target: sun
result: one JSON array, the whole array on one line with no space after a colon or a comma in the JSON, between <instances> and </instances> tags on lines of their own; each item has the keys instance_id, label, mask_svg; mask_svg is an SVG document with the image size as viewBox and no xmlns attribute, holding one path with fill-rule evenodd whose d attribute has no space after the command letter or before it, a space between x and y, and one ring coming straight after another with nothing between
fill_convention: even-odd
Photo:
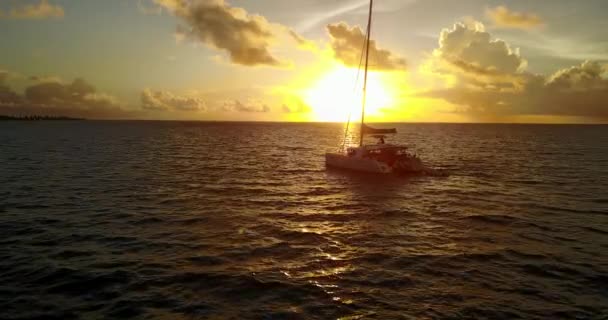
<instances>
[{"instance_id":1,"label":"sun","mask_svg":"<svg viewBox=\"0 0 608 320\"><path fill-rule=\"evenodd\" d=\"M359 120L361 113L363 73L353 69L342 67L337 67L324 74L307 89L303 92L303 100L312 109L313 117L316 121L337 122L346 122L351 114L353 121ZM379 73L373 72L369 72L368 77L368 81L366 111L366 115L377 115L381 109L392 104L394 100L393 96Z\"/></svg>"}]
</instances>

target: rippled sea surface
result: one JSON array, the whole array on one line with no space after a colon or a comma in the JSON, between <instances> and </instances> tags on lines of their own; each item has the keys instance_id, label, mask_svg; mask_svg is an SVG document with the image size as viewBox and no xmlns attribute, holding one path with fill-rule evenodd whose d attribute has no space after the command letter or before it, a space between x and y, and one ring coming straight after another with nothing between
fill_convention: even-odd
<instances>
[{"instance_id":1,"label":"rippled sea surface","mask_svg":"<svg viewBox=\"0 0 608 320\"><path fill-rule=\"evenodd\" d=\"M450 177L404 177L367 175L325 170L323 154L339 145L343 126L334 124L193 123L177 122L56 122L0 122L0 318L7 319L398 319L604 319L608 313L608 126L398 124L400 142L408 142L430 166L450 171Z\"/></svg>"}]
</instances>

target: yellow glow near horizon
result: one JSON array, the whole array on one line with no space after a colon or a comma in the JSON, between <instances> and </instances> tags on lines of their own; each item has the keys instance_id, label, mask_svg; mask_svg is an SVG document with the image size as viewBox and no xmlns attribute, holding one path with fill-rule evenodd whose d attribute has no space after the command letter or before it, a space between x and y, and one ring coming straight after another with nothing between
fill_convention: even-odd
<instances>
[{"instance_id":1,"label":"yellow glow near horizon","mask_svg":"<svg viewBox=\"0 0 608 320\"><path fill-rule=\"evenodd\" d=\"M363 72L359 75L358 85L355 88L355 81L357 78L357 70L343 67L338 67L324 74L308 88L304 90L302 98L307 105L311 107L314 119L318 121L346 122L350 113L352 115L352 121L359 119L361 111ZM368 81L366 111L366 115L377 115L380 111L380 109L389 106L395 102L395 98L391 93L388 86L379 73L371 72L368 75Z\"/></svg>"}]
</instances>

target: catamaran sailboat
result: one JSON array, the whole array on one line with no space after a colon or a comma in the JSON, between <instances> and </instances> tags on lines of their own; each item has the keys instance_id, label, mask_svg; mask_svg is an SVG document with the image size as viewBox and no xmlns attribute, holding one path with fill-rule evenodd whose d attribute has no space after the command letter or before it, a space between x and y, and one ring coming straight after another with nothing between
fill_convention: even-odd
<instances>
[{"instance_id":1,"label":"catamaran sailboat","mask_svg":"<svg viewBox=\"0 0 608 320\"><path fill-rule=\"evenodd\" d=\"M376 173L409 172L422 172L425 168L420 159L414 154L410 153L407 147L403 146L385 143L386 135L398 133L396 129L383 129L373 128L365 124L365 108L367 88L367 74L369 63L369 45L371 36L373 0L369 1L369 15L367 25L367 31L365 49L365 71L363 81L363 105L361 113L361 128L359 134L359 145L345 148L342 146L340 152L330 152L325 154L325 164L329 167ZM370 136L378 140L376 144L364 144L364 137ZM348 124L345 129L348 133Z\"/></svg>"},{"instance_id":2,"label":"catamaran sailboat","mask_svg":"<svg viewBox=\"0 0 608 320\"><path fill-rule=\"evenodd\" d=\"M365 53L365 71L364 75L361 123L359 135L359 145L345 148L343 146L339 152L326 153L326 166L365 172L378 173L407 172L421 172L425 170L421 160L415 154L411 154L406 146L403 146L385 143L386 134L397 134L396 129L381 129L369 127L365 123L365 112L368 72L369 60L369 47L371 35L373 0L370 0L369 13L366 38ZM364 144L364 138L369 135L379 140L376 144ZM348 124L345 129L348 133Z\"/></svg>"}]
</instances>

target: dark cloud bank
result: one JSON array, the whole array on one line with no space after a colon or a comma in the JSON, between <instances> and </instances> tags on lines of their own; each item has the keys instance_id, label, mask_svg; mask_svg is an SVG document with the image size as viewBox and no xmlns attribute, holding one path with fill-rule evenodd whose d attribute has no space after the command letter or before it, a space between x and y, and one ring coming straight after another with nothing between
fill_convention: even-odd
<instances>
[{"instance_id":1,"label":"dark cloud bank","mask_svg":"<svg viewBox=\"0 0 608 320\"><path fill-rule=\"evenodd\" d=\"M0 114L15 115L38 115L59 116L80 117L96 119L131 118L139 115L135 112L125 110L121 104L113 97L97 91L96 88L83 79L78 78L69 83L47 80L28 86L21 95L16 92L6 84L7 77L0 71Z\"/></svg>"}]
</instances>

